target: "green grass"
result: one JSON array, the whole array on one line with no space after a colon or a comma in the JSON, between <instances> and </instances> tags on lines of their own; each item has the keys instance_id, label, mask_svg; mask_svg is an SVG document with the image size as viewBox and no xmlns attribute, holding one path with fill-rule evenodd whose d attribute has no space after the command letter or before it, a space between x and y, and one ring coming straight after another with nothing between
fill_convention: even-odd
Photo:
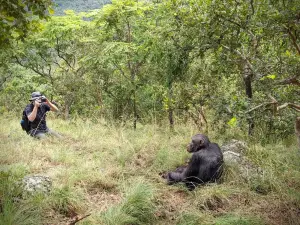
<instances>
[{"instance_id":1,"label":"green grass","mask_svg":"<svg viewBox=\"0 0 300 225\"><path fill-rule=\"evenodd\" d=\"M102 219L104 224L112 225L131 224L151 224L155 219L154 214L155 210L155 206L153 201L154 197L154 193L153 190L149 184L140 181L132 180L130 185L126 186L125 189L124 198L122 202L118 205L109 209L102 215Z\"/></svg>"},{"instance_id":2,"label":"green grass","mask_svg":"<svg viewBox=\"0 0 300 225\"><path fill-rule=\"evenodd\" d=\"M290 224L297 224L300 204L300 156L296 141L291 137L287 140L278 140L272 143L261 145L258 140L247 140L250 148L245 153L254 166L259 166L263 172L260 176L243 178L235 165L226 165L222 183L217 185L213 184L200 187L190 193L183 184L168 186L159 174L171 170L184 163L191 156L186 150L186 145L197 131L195 127L188 123L184 125L177 124L174 132L168 131L168 126L146 125L138 124L137 130L133 131L130 127L114 125L100 119L96 123L86 120L63 121L49 117L49 127L62 133L64 137L61 141L53 138L40 141L27 136L20 128L18 118L7 116L0 116L0 175L0 224L67 224L74 216L92 214L78 223L83 225L106 224L182 224ZM53 187L50 195L22 196L18 183L23 177L31 174L45 174L53 179ZM209 133L211 140L220 144L236 136L237 139L245 136L236 129L225 134Z\"/></svg>"},{"instance_id":3,"label":"green grass","mask_svg":"<svg viewBox=\"0 0 300 225\"><path fill-rule=\"evenodd\" d=\"M237 215L233 215L229 214L224 216L219 217L216 221L216 225L262 225L265 223L259 219L261 218L249 217L241 217Z\"/></svg>"}]
</instances>

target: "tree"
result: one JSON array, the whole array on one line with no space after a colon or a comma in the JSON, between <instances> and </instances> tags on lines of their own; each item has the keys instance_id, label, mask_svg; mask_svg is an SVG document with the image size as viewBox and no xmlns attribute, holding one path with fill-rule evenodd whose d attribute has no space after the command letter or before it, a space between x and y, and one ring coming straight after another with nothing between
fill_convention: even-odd
<instances>
[{"instance_id":1,"label":"tree","mask_svg":"<svg viewBox=\"0 0 300 225\"><path fill-rule=\"evenodd\" d=\"M98 20L99 28L104 30L101 34L100 38L99 53L97 51L93 61L99 63L99 57L103 57L102 62L99 67L103 68L104 65L111 68L112 76L111 80L114 80L114 86L119 88L108 94L116 100L121 100L119 103L118 108L124 108L125 105L129 105L131 110L130 111L133 115L133 128L136 129L137 121L139 117L138 112L138 89L146 83L143 81L145 74L142 73L143 67L147 60L149 49L148 32L151 27L147 24L151 10L151 4L133 0L129 0L125 1L113 1L111 5L106 5L98 16ZM108 88L106 86L104 91L108 92Z\"/></svg>"},{"instance_id":2,"label":"tree","mask_svg":"<svg viewBox=\"0 0 300 225\"><path fill-rule=\"evenodd\" d=\"M15 0L0 0L0 47L2 48L10 44L12 40L19 39L23 40L27 36L28 32L32 31L36 31L39 27L39 20L42 19L47 18L54 12L51 8L52 2L51 0L44 0L40 1L30 0L25 0L21 1Z\"/></svg>"},{"instance_id":3,"label":"tree","mask_svg":"<svg viewBox=\"0 0 300 225\"><path fill-rule=\"evenodd\" d=\"M52 17L49 21L45 23L42 31L28 37L23 45L19 45L18 51L14 56L15 62L19 65L33 71L51 85L51 94L62 96L64 102L65 116L66 120L68 117L72 106L77 98L79 91L85 88L85 81L84 76L87 71L83 64L81 64L81 59L84 57L88 50L87 46L89 42L86 38L86 33L89 28L90 23L81 19L85 14L76 15L73 11L67 11L67 16L61 17Z\"/></svg>"}]
</instances>

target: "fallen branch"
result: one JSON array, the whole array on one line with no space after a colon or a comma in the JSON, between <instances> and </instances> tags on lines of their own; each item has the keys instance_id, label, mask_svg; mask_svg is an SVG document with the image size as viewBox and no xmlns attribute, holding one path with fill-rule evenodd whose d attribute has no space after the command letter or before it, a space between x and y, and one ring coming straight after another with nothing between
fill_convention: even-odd
<instances>
[{"instance_id":1,"label":"fallen branch","mask_svg":"<svg viewBox=\"0 0 300 225\"><path fill-rule=\"evenodd\" d=\"M256 106L253 108L245 112L248 113L249 113L263 106L265 106L270 105L275 103L272 102L265 102L267 103L263 103L257 106Z\"/></svg>"},{"instance_id":2,"label":"fallen branch","mask_svg":"<svg viewBox=\"0 0 300 225\"><path fill-rule=\"evenodd\" d=\"M78 216L77 214L77 216L73 218L73 220L69 223L66 225L74 225L78 222L82 220L91 215L92 214L88 214L83 216Z\"/></svg>"}]
</instances>

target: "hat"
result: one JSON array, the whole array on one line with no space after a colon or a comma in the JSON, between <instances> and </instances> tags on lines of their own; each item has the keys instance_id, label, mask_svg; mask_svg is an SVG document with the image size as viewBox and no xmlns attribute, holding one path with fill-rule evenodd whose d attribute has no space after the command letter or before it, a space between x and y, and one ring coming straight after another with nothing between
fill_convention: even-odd
<instances>
[{"instance_id":1,"label":"hat","mask_svg":"<svg viewBox=\"0 0 300 225\"><path fill-rule=\"evenodd\" d=\"M32 101L37 99L41 97L42 96L40 92L33 92L31 95L31 99L28 101Z\"/></svg>"}]
</instances>

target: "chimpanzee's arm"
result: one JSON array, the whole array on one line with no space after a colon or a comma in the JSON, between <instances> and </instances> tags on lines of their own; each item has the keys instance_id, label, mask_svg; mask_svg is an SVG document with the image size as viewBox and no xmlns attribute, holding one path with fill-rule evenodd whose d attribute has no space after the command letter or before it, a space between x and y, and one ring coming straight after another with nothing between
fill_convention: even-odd
<instances>
[{"instance_id":1,"label":"chimpanzee's arm","mask_svg":"<svg viewBox=\"0 0 300 225\"><path fill-rule=\"evenodd\" d=\"M197 177L199 173L200 166L201 160L201 154L199 152L195 152L197 153L194 153L185 171L184 172L184 179L191 177Z\"/></svg>"},{"instance_id":2,"label":"chimpanzee's arm","mask_svg":"<svg viewBox=\"0 0 300 225\"><path fill-rule=\"evenodd\" d=\"M167 180L168 180L168 184L171 184L184 181L188 178L191 177L197 177L197 176L199 172L199 167L200 159L197 153L194 153L187 167L182 170L183 171L177 170L174 172L172 172L168 173ZM181 172L178 172L179 171Z\"/></svg>"}]
</instances>

